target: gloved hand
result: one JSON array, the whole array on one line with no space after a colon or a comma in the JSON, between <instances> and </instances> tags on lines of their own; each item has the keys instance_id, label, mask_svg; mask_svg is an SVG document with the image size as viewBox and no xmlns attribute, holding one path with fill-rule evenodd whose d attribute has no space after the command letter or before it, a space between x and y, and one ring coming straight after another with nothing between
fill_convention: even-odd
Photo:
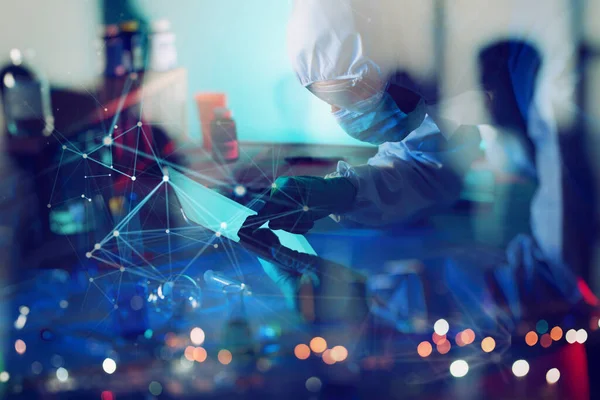
<instances>
[{"instance_id":1,"label":"gloved hand","mask_svg":"<svg viewBox=\"0 0 600 400\"><path fill-rule=\"evenodd\" d=\"M299 176L297 177L279 177L274 183L265 205L256 216L252 216L247 219L242 229L256 230L262 226L265 222L269 221L269 228L276 230L281 229L293 233L303 234L307 232L314 226L314 222L333 213L342 213L350 210L356 197L357 189L347 178L339 177L327 179L318 177Z\"/></svg>"}]
</instances>

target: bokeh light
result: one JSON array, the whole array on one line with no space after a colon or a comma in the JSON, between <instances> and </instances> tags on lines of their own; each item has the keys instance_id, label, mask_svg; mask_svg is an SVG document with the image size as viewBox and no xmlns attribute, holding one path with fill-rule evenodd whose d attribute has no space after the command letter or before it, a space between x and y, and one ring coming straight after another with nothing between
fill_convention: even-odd
<instances>
[{"instance_id":1,"label":"bokeh light","mask_svg":"<svg viewBox=\"0 0 600 400\"><path fill-rule=\"evenodd\" d=\"M441 336L443 336L447 334L449 330L449 323L444 319L440 319L436 321L434 325L434 329L435 333Z\"/></svg>"},{"instance_id":2,"label":"bokeh light","mask_svg":"<svg viewBox=\"0 0 600 400\"><path fill-rule=\"evenodd\" d=\"M202 347L198 347L193 349L193 359L197 362L201 363L205 361L207 358L207 351ZM231 360L230 358L229 363Z\"/></svg>"},{"instance_id":3,"label":"bokeh light","mask_svg":"<svg viewBox=\"0 0 600 400\"><path fill-rule=\"evenodd\" d=\"M433 333L432 338L432 342L437 345L447 340L446 335L438 335L437 333Z\"/></svg>"},{"instance_id":4,"label":"bokeh light","mask_svg":"<svg viewBox=\"0 0 600 400\"><path fill-rule=\"evenodd\" d=\"M189 361L194 361L194 352L195 348L192 346L187 346L185 350L184 349L184 354L185 358Z\"/></svg>"},{"instance_id":5,"label":"bokeh light","mask_svg":"<svg viewBox=\"0 0 600 400\"><path fill-rule=\"evenodd\" d=\"M339 345L334 347L331 350L331 355L336 362L342 362L346 360L348 356L348 350L343 346Z\"/></svg>"},{"instance_id":6,"label":"bokeh light","mask_svg":"<svg viewBox=\"0 0 600 400\"><path fill-rule=\"evenodd\" d=\"M30 308L24 305L22 306L20 306L19 309L20 314L27 316L30 312Z\"/></svg>"},{"instance_id":7,"label":"bokeh light","mask_svg":"<svg viewBox=\"0 0 600 400\"><path fill-rule=\"evenodd\" d=\"M551 330L550 335L552 339L552 340L557 341L561 340L563 335L563 330L558 326L556 326Z\"/></svg>"},{"instance_id":8,"label":"bokeh light","mask_svg":"<svg viewBox=\"0 0 600 400\"><path fill-rule=\"evenodd\" d=\"M305 344L299 344L294 348L294 353L297 358L301 360L305 360L309 358L310 354L310 348Z\"/></svg>"},{"instance_id":9,"label":"bokeh light","mask_svg":"<svg viewBox=\"0 0 600 400\"><path fill-rule=\"evenodd\" d=\"M577 331L573 330L575 329L570 329L565 335L566 341L570 344L574 344L577 340Z\"/></svg>"},{"instance_id":10,"label":"bokeh light","mask_svg":"<svg viewBox=\"0 0 600 400\"><path fill-rule=\"evenodd\" d=\"M579 329L576 333L576 341L581 344L585 343L586 342L588 338L588 334L586 330L584 329Z\"/></svg>"},{"instance_id":11,"label":"bokeh light","mask_svg":"<svg viewBox=\"0 0 600 400\"><path fill-rule=\"evenodd\" d=\"M455 337L455 341L458 346L461 347L465 346L465 343L463 342L462 335L462 331L458 333L457 333Z\"/></svg>"},{"instance_id":12,"label":"bokeh light","mask_svg":"<svg viewBox=\"0 0 600 400\"><path fill-rule=\"evenodd\" d=\"M431 355L433 349L431 344L427 341L423 341L418 345L417 349L418 355L424 358L425 358Z\"/></svg>"},{"instance_id":13,"label":"bokeh light","mask_svg":"<svg viewBox=\"0 0 600 400\"><path fill-rule=\"evenodd\" d=\"M329 349L328 349L323 352L322 357L323 362L328 365L332 365L336 363L336 361L331 354L331 350Z\"/></svg>"},{"instance_id":14,"label":"bokeh light","mask_svg":"<svg viewBox=\"0 0 600 400\"><path fill-rule=\"evenodd\" d=\"M218 355L218 359L221 364L226 365L230 364L232 360L232 354L229 350L225 349L223 349L219 351Z\"/></svg>"},{"instance_id":15,"label":"bokeh light","mask_svg":"<svg viewBox=\"0 0 600 400\"><path fill-rule=\"evenodd\" d=\"M545 335L544 333L540 339L540 345L544 348L549 348L552 344L552 339L550 334L546 333Z\"/></svg>"},{"instance_id":16,"label":"bokeh light","mask_svg":"<svg viewBox=\"0 0 600 400\"><path fill-rule=\"evenodd\" d=\"M461 378L467 375L467 374L469 370L469 366L467 362L463 360L455 360L450 366L450 372L453 377L457 378Z\"/></svg>"},{"instance_id":17,"label":"bokeh light","mask_svg":"<svg viewBox=\"0 0 600 400\"><path fill-rule=\"evenodd\" d=\"M69 376L68 372L65 368L61 367L57 369L56 374L58 380L62 382L66 382L67 381Z\"/></svg>"},{"instance_id":18,"label":"bokeh light","mask_svg":"<svg viewBox=\"0 0 600 400\"><path fill-rule=\"evenodd\" d=\"M115 400L114 394L110 391L103 391L101 394L101 400Z\"/></svg>"},{"instance_id":19,"label":"bokeh light","mask_svg":"<svg viewBox=\"0 0 600 400\"><path fill-rule=\"evenodd\" d=\"M491 337L487 337L482 340L481 345L482 350L486 353L490 353L491 352L495 349L496 345L496 344L495 340Z\"/></svg>"},{"instance_id":20,"label":"bokeh light","mask_svg":"<svg viewBox=\"0 0 600 400\"><path fill-rule=\"evenodd\" d=\"M191 330L190 335L191 342L195 345L198 346L203 344L205 339L205 335L204 331L200 328L196 327Z\"/></svg>"},{"instance_id":21,"label":"bokeh light","mask_svg":"<svg viewBox=\"0 0 600 400\"><path fill-rule=\"evenodd\" d=\"M159 382L155 381L152 381L149 385L148 389L151 394L155 396L157 396L161 395L163 390L162 386Z\"/></svg>"},{"instance_id":22,"label":"bokeh light","mask_svg":"<svg viewBox=\"0 0 600 400\"><path fill-rule=\"evenodd\" d=\"M464 344L467 345L472 344L475 340L476 336L474 331L471 329L467 329L463 331L461 335L461 338Z\"/></svg>"},{"instance_id":23,"label":"bokeh light","mask_svg":"<svg viewBox=\"0 0 600 400\"><path fill-rule=\"evenodd\" d=\"M10 379L10 375L7 371L4 371L0 372L0 382L4 383L9 381L8 380Z\"/></svg>"},{"instance_id":24,"label":"bokeh light","mask_svg":"<svg viewBox=\"0 0 600 400\"><path fill-rule=\"evenodd\" d=\"M310 342L310 347L312 351L316 353L320 353L324 352L327 348L327 343L325 339L321 337L314 337Z\"/></svg>"},{"instance_id":25,"label":"bokeh light","mask_svg":"<svg viewBox=\"0 0 600 400\"><path fill-rule=\"evenodd\" d=\"M548 322L544 320L539 320L536 325L536 330L538 334L546 334L549 328Z\"/></svg>"},{"instance_id":26,"label":"bokeh light","mask_svg":"<svg viewBox=\"0 0 600 400\"><path fill-rule=\"evenodd\" d=\"M311 392L315 393L321 390L322 384L321 380L317 377L312 377L308 378L305 384L306 389Z\"/></svg>"},{"instance_id":27,"label":"bokeh light","mask_svg":"<svg viewBox=\"0 0 600 400\"><path fill-rule=\"evenodd\" d=\"M532 331L529 331L525 336L525 341L528 346L534 346L537 344L538 340L538 336L536 332Z\"/></svg>"},{"instance_id":28,"label":"bokeh light","mask_svg":"<svg viewBox=\"0 0 600 400\"><path fill-rule=\"evenodd\" d=\"M446 340L436 346L437 350L440 354L446 354L450 351L451 347L450 341Z\"/></svg>"},{"instance_id":29,"label":"bokeh light","mask_svg":"<svg viewBox=\"0 0 600 400\"><path fill-rule=\"evenodd\" d=\"M553 384L557 383L560 378L560 372L557 368L553 368L549 370L546 375L546 380L548 383L549 384Z\"/></svg>"},{"instance_id":30,"label":"bokeh light","mask_svg":"<svg viewBox=\"0 0 600 400\"><path fill-rule=\"evenodd\" d=\"M26 345L24 341L20 339L19 339L15 341L15 349L17 353L21 355L25 353L26 351Z\"/></svg>"},{"instance_id":31,"label":"bokeh light","mask_svg":"<svg viewBox=\"0 0 600 400\"><path fill-rule=\"evenodd\" d=\"M521 377L525 377L528 373L530 368L529 363L525 360L518 360L513 363L512 367L512 371L515 376L520 378Z\"/></svg>"},{"instance_id":32,"label":"bokeh light","mask_svg":"<svg viewBox=\"0 0 600 400\"><path fill-rule=\"evenodd\" d=\"M116 362L112 359L110 358L106 358L103 362L102 366L104 371L108 374L112 374L116 371L117 367L117 366Z\"/></svg>"}]
</instances>

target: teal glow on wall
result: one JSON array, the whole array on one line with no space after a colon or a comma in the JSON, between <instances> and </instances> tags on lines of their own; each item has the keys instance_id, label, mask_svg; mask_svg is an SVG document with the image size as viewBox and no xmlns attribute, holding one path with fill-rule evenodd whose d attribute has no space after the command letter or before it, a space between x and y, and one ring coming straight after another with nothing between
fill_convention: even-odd
<instances>
[{"instance_id":1,"label":"teal glow on wall","mask_svg":"<svg viewBox=\"0 0 600 400\"><path fill-rule=\"evenodd\" d=\"M351 144L361 144L342 132L330 115L329 106L315 98L298 83L287 56L286 41L287 22L291 11L291 2L284 0L254 0L250 1L230 0L133 0L141 15L153 20L166 18L171 21L173 31L176 35L179 64L188 70L189 82L188 102L190 131L193 137L200 138L200 132L197 111L193 102L193 93L219 91L228 93L229 104L238 125L238 133L241 140L273 142Z\"/></svg>"}]
</instances>

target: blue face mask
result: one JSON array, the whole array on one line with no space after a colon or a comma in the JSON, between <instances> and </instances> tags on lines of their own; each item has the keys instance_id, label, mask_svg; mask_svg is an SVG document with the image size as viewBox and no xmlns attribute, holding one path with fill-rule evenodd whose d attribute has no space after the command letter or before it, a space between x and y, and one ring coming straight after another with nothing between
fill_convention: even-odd
<instances>
[{"instance_id":1,"label":"blue face mask","mask_svg":"<svg viewBox=\"0 0 600 400\"><path fill-rule=\"evenodd\" d=\"M422 100L410 114L403 113L388 93L384 93L362 101L354 105L351 110L343 109L333 113L333 115L340 126L351 136L361 141L373 144L378 145L388 142L400 142L410 133L421 125L425 116L425 105Z\"/></svg>"}]
</instances>

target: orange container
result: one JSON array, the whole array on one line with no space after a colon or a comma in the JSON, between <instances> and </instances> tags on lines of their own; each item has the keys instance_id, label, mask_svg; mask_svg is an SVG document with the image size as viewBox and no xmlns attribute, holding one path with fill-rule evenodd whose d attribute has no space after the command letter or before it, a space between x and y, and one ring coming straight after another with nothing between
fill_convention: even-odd
<instances>
[{"instance_id":1,"label":"orange container","mask_svg":"<svg viewBox=\"0 0 600 400\"><path fill-rule=\"evenodd\" d=\"M227 97L225 93L198 93L195 97L198 109L203 139L203 147L209 152L212 148L212 144L210 126L215 117L214 110L218 108L223 108L227 107Z\"/></svg>"}]
</instances>

